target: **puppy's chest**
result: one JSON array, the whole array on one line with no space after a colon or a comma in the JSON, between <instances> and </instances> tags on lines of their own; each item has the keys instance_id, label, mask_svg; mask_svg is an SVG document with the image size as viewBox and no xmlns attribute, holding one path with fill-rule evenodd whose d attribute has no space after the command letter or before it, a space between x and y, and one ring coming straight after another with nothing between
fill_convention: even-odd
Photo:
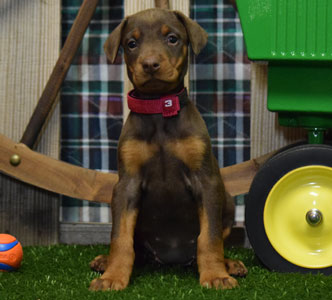
<instances>
[{"instance_id":1,"label":"puppy's chest","mask_svg":"<svg viewBox=\"0 0 332 300\"><path fill-rule=\"evenodd\" d=\"M148 140L136 138L131 138L124 141L120 150L120 160L126 172L132 175L139 173L143 167L152 161L161 167L165 167L175 161L182 163L192 171L196 171L200 169L202 165L206 151L206 144L201 137L194 135L182 137L163 136L163 138L153 139Z\"/></svg>"}]
</instances>

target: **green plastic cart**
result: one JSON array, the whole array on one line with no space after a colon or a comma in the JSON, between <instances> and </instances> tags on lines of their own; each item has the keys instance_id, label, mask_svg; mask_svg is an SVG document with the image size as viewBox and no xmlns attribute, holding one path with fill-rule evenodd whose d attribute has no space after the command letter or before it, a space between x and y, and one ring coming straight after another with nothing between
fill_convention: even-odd
<instances>
[{"instance_id":1,"label":"green plastic cart","mask_svg":"<svg viewBox=\"0 0 332 300\"><path fill-rule=\"evenodd\" d=\"M268 61L268 110L278 113L279 125L291 127L302 127L308 130L308 142L300 145L287 147L265 163L255 177L249 192L245 213L247 233L251 244L259 259L270 269L285 272L321 272L327 274L332 274L332 148L324 140L325 131L332 127L332 0L236 0L249 58L256 61Z\"/></svg>"}]
</instances>

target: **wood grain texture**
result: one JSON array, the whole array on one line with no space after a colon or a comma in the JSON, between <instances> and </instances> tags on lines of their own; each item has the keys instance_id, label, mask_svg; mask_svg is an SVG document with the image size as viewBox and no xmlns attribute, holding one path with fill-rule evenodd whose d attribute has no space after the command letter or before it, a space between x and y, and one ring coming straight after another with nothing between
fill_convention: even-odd
<instances>
[{"instance_id":1,"label":"wood grain texture","mask_svg":"<svg viewBox=\"0 0 332 300\"><path fill-rule=\"evenodd\" d=\"M257 172L264 163L268 159L274 155L275 151L271 152L256 158L234 165L220 169L221 174L225 187L227 191L231 196L235 196L243 194L248 193L253 179Z\"/></svg>"},{"instance_id":2,"label":"wood grain texture","mask_svg":"<svg viewBox=\"0 0 332 300\"><path fill-rule=\"evenodd\" d=\"M46 0L42 1L36 0L25 1L17 0L6 0L0 2L0 124L0 132L15 141L19 140L42 92L59 54L61 37L60 32L60 0ZM39 146L37 150L53 157L58 157L59 153L59 111L57 107L45 130Z\"/></svg>"},{"instance_id":3,"label":"wood grain texture","mask_svg":"<svg viewBox=\"0 0 332 300\"><path fill-rule=\"evenodd\" d=\"M27 1L17 0L2 0L0 4L0 133L15 141L19 140L41 94L59 54L61 37L60 30L61 0L31 0ZM36 188L0 174L0 232L7 232L16 236L23 245L45 245L57 243L58 239L59 207L59 196ZM59 154L59 108L56 106L53 116L49 119L47 128L44 128L44 133L37 150L51 157L58 158ZM34 171L42 166L35 165ZM0 147L4 146L0 142Z\"/></svg>"},{"instance_id":4,"label":"wood grain texture","mask_svg":"<svg viewBox=\"0 0 332 300\"><path fill-rule=\"evenodd\" d=\"M56 100L57 96L74 57L80 45L86 30L94 13L99 0L85 0L82 4L64 44L61 50L60 55L43 91L41 97L40 97L28 124L20 141L31 148L34 146L40 134L40 132L57 101Z\"/></svg>"},{"instance_id":5,"label":"wood grain texture","mask_svg":"<svg viewBox=\"0 0 332 300\"><path fill-rule=\"evenodd\" d=\"M163 8L165 9L169 9L170 5L169 6L169 1L167 0L155 0L155 7Z\"/></svg>"},{"instance_id":6,"label":"wood grain texture","mask_svg":"<svg viewBox=\"0 0 332 300\"><path fill-rule=\"evenodd\" d=\"M3 135L0 135L0 166L0 170L5 173L24 182L52 192L80 199L101 202L111 202L112 190L118 178L117 174L96 172L96 171L75 166L49 157L33 151L23 144L19 143L15 143ZM11 166L10 159L13 154L19 155L21 159L21 163L17 166Z\"/></svg>"},{"instance_id":7,"label":"wood grain texture","mask_svg":"<svg viewBox=\"0 0 332 300\"><path fill-rule=\"evenodd\" d=\"M12 234L20 241L23 246L34 245L44 245L57 244L59 240L59 199L58 195L49 192L24 183L13 178L0 173L0 232Z\"/></svg>"}]
</instances>

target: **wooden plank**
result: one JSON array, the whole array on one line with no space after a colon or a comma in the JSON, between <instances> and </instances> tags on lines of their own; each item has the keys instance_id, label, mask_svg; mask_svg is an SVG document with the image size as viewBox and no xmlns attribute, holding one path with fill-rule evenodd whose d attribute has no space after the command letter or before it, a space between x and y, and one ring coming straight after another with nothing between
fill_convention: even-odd
<instances>
[{"instance_id":1,"label":"wooden plank","mask_svg":"<svg viewBox=\"0 0 332 300\"><path fill-rule=\"evenodd\" d=\"M85 245L102 244L109 245L111 236L112 224L108 223L60 223L60 243L64 244L75 245ZM249 243L246 236L245 231L243 226L241 227L235 226L232 230L230 236L226 239L225 244L227 246L242 246L249 247Z\"/></svg>"},{"instance_id":2,"label":"wooden plank","mask_svg":"<svg viewBox=\"0 0 332 300\"><path fill-rule=\"evenodd\" d=\"M96 171L76 166L46 156L32 150L23 144L19 144L15 143L6 137L0 134L0 170L5 173L24 182L38 187L53 192L71 197L98 202L111 202L112 190L118 178L117 174L96 172ZM20 156L20 162L19 166L14 166L9 162L13 154Z\"/></svg>"},{"instance_id":3,"label":"wooden plank","mask_svg":"<svg viewBox=\"0 0 332 300\"><path fill-rule=\"evenodd\" d=\"M225 187L228 192L231 196L235 196L247 193L249 190L253 179L255 175L262 165L271 157L276 153L273 151L260 157L234 165L220 169L221 175L223 179Z\"/></svg>"},{"instance_id":4,"label":"wooden plank","mask_svg":"<svg viewBox=\"0 0 332 300\"><path fill-rule=\"evenodd\" d=\"M0 132L15 141L19 141L46 83L59 54L61 37L60 32L60 22L61 0L48 1L32 0L28 1L12 0L10 1L0 1L0 116ZM56 107L41 140L37 151L56 158L59 156L59 107Z\"/></svg>"},{"instance_id":5,"label":"wooden plank","mask_svg":"<svg viewBox=\"0 0 332 300\"><path fill-rule=\"evenodd\" d=\"M60 238L60 243L65 244L78 244L83 245L100 244L104 244L109 245L111 236L112 224L108 223L60 223L60 230L61 233Z\"/></svg>"},{"instance_id":6,"label":"wooden plank","mask_svg":"<svg viewBox=\"0 0 332 300\"><path fill-rule=\"evenodd\" d=\"M86 30L93 16L99 0L84 0L82 4L64 44L59 57L55 66L40 97L28 124L24 132L20 142L31 148L34 146L46 121L49 115L57 101L57 96L75 55L80 45Z\"/></svg>"},{"instance_id":7,"label":"wooden plank","mask_svg":"<svg viewBox=\"0 0 332 300\"><path fill-rule=\"evenodd\" d=\"M19 140L41 94L59 54L61 38L60 30L61 0L32 0L26 1L16 0L0 1L0 133L15 141ZM16 236L25 245L37 244L42 245L52 244L58 241L58 222L59 201L58 196L24 184L1 174L0 179L0 232L8 232ZM45 129L37 150L51 157L58 158L59 154L59 107L56 107L52 117L48 121L48 125ZM41 168L39 164L34 169Z\"/></svg>"},{"instance_id":8,"label":"wooden plank","mask_svg":"<svg viewBox=\"0 0 332 300\"><path fill-rule=\"evenodd\" d=\"M155 7L166 9L169 9L170 8L169 1L167 0L155 0Z\"/></svg>"},{"instance_id":9,"label":"wooden plank","mask_svg":"<svg viewBox=\"0 0 332 300\"><path fill-rule=\"evenodd\" d=\"M59 199L58 195L49 192L21 182L0 173L0 232L12 234L20 241L23 246L34 245L44 245L57 244L59 239Z\"/></svg>"}]
</instances>

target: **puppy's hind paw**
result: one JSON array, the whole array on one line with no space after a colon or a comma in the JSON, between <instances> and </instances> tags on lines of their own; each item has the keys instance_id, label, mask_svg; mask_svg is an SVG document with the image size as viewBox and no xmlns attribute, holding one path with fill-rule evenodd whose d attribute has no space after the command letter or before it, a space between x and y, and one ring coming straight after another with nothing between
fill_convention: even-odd
<instances>
[{"instance_id":1,"label":"puppy's hind paw","mask_svg":"<svg viewBox=\"0 0 332 300\"><path fill-rule=\"evenodd\" d=\"M248 271L244 264L239 260L237 260L225 259L225 263L227 271L230 275L241 277L245 277L247 275Z\"/></svg>"}]
</instances>

